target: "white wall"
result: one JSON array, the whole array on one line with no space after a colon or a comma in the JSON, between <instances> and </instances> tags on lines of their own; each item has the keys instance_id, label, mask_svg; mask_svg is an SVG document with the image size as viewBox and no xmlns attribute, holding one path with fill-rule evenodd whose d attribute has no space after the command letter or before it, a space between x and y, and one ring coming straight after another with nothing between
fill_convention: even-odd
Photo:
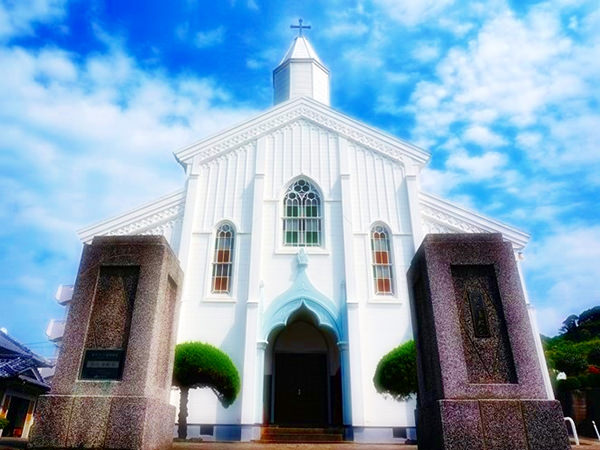
<instances>
[{"instance_id":1,"label":"white wall","mask_svg":"<svg viewBox=\"0 0 600 450\"><path fill-rule=\"evenodd\" d=\"M259 279L264 283L262 312L278 296L291 286L297 270L296 249L282 246L282 197L289 184L300 174L310 178L322 192L324 248L307 248L308 259L307 275L315 287L339 306L344 300L342 286L345 276L342 220L351 221L352 239L356 279L356 289L361 317L360 342L350 342L350 351L360 348L362 356L362 381L351 386L364 394L364 425L397 426L414 424L412 407L385 398L374 391L372 379L376 365L382 355L411 336L410 319L405 273L414 252L403 169L400 163L376 154L356 144L342 145L337 135L302 118L231 152L225 156L192 165L198 182L190 185L195 191L186 197L194 204L186 205L186 213L192 217L187 237L182 235L182 245L189 245L189 251L183 267L185 276L178 341L199 340L218 346L229 354L242 375L246 326L246 302L248 298L250 243L252 236L252 207L257 145L264 145L265 159L264 189ZM215 226L224 219L232 221L237 230L232 295L210 295L210 278ZM385 223L391 231L395 266L395 295L383 298L373 295L369 233L371 225L377 221ZM240 423L240 399L226 411L220 407L209 390L191 393L189 423ZM351 217L342 217L339 151L347 151L350 178L352 210Z\"/></svg>"}]
</instances>

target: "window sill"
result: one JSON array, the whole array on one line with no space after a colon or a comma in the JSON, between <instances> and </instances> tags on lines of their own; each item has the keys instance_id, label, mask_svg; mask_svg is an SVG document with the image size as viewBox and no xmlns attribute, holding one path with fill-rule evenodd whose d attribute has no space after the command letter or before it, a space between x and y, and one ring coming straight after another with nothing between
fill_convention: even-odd
<instances>
[{"instance_id":1,"label":"window sill","mask_svg":"<svg viewBox=\"0 0 600 450\"><path fill-rule=\"evenodd\" d=\"M305 253L308 255L330 255L330 252L326 249L318 247L280 247L274 250L274 254L279 254L294 255L298 254L300 248L304 249Z\"/></svg>"},{"instance_id":2,"label":"window sill","mask_svg":"<svg viewBox=\"0 0 600 450\"><path fill-rule=\"evenodd\" d=\"M372 297L368 299L367 303L378 304L391 304L398 305L404 303L396 296L387 296L381 295L383 296Z\"/></svg>"},{"instance_id":3,"label":"window sill","mask_svg":"<svg viewBox=\"0 0 600 450\"><path fill-rule=\"evenodd\" d=\"M204 297L202 301L204 303L237 303L237 299L235 297L225 296L211 296L207 297Z\"/></svg>"}]
</instances>

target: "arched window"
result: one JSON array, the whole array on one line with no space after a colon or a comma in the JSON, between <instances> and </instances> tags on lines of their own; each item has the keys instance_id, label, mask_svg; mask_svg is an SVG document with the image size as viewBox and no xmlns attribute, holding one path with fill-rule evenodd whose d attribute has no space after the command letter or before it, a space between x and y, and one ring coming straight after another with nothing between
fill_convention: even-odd
<instances>
[{"instance_id":1,"label":"arched window","mask_svg":"<svg viewBox=\"0 0 600 450\"><path fill-rule=\"evenodd\" d=\"M233 259L234 233L232 225L228 223L223 223L218 228L216 234L212 273L212 293L222 293L229 294L231 289L231 282Z\"/></svg>"},{"instance_id":2,"label":"arched window","mask_svg":"<svg viewBox=\"0 0 600 450\"><path fill-rule=\"evenodd\" d=\"M309 246L321 246L322 241L321 224L321 201L317 189L309 182L303 179L299 179L288 188L283 201L283 244L286 246L296 246L300 247Z\"/></svg>"},{"instance_id":3,"label":"arched window","mask_svg":"<svg viewBox=\"0 0 600 450\"><path fill-rule=\"evenodd\" d=\"M393 294L393 276L391 252L390 247L389 232L383 225L375 225L371 231L371 241L372 257L373 273L375 289L375 293L382 295L388 294L389 295Z\"/></svg>"}]
</instances>

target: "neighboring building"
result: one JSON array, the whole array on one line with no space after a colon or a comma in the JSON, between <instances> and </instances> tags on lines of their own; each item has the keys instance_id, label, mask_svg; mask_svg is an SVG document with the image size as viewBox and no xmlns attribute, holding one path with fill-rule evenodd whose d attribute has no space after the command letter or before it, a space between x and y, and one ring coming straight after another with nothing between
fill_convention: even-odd
<instances>
[{"instance_id":1,"label":"neighboring building","mask_svg":"<svg viewBox=\"0 0 600 450\"><path fill-rule=\"evenodd\" d=\"M26 347L9 336L4 331L0 331L0 417L8 419L9 423L8 427L0 431L0 435L4 437L18 437L27 438L33 419L33 414L38 396L48 391L50 388L41 375L38 369L50 367L51 363L44 358L32 352Z\"/></svg>"},{"instance_id":2,"label":"neighboring building","mask_svg":"<svg viewBox=\"0 0 600 450\"><path fill-rule=\"evenodd\" d=\"M273 74L275 106L255 118L184 148L174 154L188 177L183 189L132 211L81 230L80 239L89 243L95 235L163 234L178 255L185 277L179 321L178 341L198 340L217 345L231 356L243 377L240 398L229 408L224 410L210 390L195 390L190 393L189 410L190 435L213 434L218 438L255 439L265 424L342 425L356 441L392 441L414 425L414 401L398 402L376 393L372 380L377 363L386 352L412 337L408 290L405 273L425 233L500 232L513 246L516 258L528 241L528 234L426 193L420 190L420 174L430 155L418 147L343 115L329 106L329 72L305 37L298 36ZM534 319L534 335L541 362L543 357Z\"/></svg>"},{"instance_id":3,"label":"neighboring building","mask_svg":"<svg viewBox=\"0 0 600 450\"><path fill-rule=\"evenodd\" d=\"M55 299L60 305L65 307L64 318L62 319L51 319L46 330L46 335L51 342L55 344L56 347L55 356L49 359L52 364L51 367L40 369L40 372L46 382L50 385L54 375L56 362L62 343L69 307L73 293L73 285L59 285L59 286L55 295Z\"/></svg>"}]
</instances>

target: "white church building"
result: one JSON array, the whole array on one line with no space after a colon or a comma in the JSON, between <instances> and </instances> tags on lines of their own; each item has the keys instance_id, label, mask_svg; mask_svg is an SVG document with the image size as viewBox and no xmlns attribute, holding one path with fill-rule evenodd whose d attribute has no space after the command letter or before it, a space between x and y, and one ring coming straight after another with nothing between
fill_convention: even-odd
<instances>
[{"instance_id":1,"label":"white church building","mask_svg":"<svg viewBox=\"0 0 600 450\"><path fill-rule=\"evenodd\" d=\"M415 401L399 402L377 393L372 380L381 356L413 337L406 272L425 233L500 232L513 246L517 260L530 237L524 232L421 191L419 175L431 157L425 150L346 116L330 106L330 72L301 32L273 73L274 106L254 118L175 152L175 156L188 177L182 189L144 206L81 230L79 236L87 244L96 235L163 234L177 255L185 275L177 341L207 341L229 354L242 376L240 397L227 409L223 408L209 389L190 391L188 437L212 435L216 439L258 439L262 426L293 424L319 427L344 426L348 437L360 442L390 442L415 428ZM540 338L535 334L539 356L543 360ZM173 392L173 404L177 404L177 391ZM548 397L553 396L547 379Z\"/></svg>"}]
</instances>

